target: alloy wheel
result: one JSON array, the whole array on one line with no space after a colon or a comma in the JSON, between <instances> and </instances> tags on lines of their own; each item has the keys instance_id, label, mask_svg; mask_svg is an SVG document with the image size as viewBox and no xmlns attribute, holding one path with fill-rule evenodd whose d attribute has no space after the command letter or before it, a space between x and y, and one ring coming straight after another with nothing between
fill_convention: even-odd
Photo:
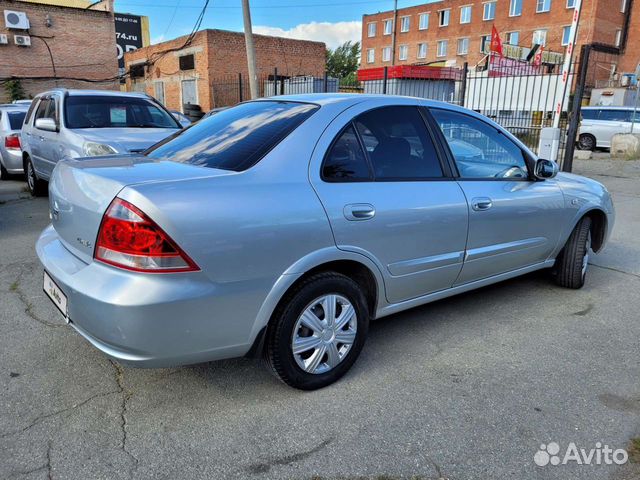
<instances>
[{"instance_id":1,"label":"alloy wheel","mask_svg":"<svg viewBox=\"0 0 640 480\"><path fill-rule=\"evenodd\" d=\"M583 258L582 266L582 270L581 273L583 278L586 276L587 268L588 270L589 253L591 246L591 233L589 232L586 239L585 246L585 252Z\"/></svg>"},{"instance_id":2,"label":"alloy wheel","mask_svg":"<svg viewBox=\"0 0 640 480\"><path fill-rule=\"evenodd\" d=\"M27 166L27 181L29 189L32 193L35 189L35 176L32 164L29 160Z\"/></svg>"}]
</instances>

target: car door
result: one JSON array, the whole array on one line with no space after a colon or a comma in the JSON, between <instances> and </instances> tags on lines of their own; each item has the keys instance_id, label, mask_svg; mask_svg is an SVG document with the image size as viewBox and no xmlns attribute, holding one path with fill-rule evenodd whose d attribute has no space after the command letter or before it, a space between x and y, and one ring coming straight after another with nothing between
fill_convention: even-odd
<instances>
[{"instance_id":1,"label":"car door","mask_svg":"<svg viewBox=\"0 0 640 480\"><path fill-rule=\"evenodd\" d=\"M630 123L632 111L621 109L603 109L600 112L598 120L598 131L602 133L597 136L597 146L601 147L610 148L612 139L615 134L628 133L630 132L631 123Z\"/></svg>"},{"instance_id":2,"label":"car door","mask_svg":"<svg viewBox=\"0 0 640 480\"><path fill-rule=\"evenodd\" d=\"M37 174L41 178L46 175L47 167L45 157L44 131L35 127L36 120L40 118L47 118L47 113L49 106L49 97L47 96L41 98L32 119L31 119L29 131L27 134L29 144L32 163Z\"/></svg>"},{"instance_id":3,"label":"car door","mask_svg":"<svg viewBox=\"0 0 640 480\"><path fill-rule=\"evenodd\" d=\"M414 100L396 99L401 105L372 107L370 103L353 107L336 118L324 132L314 151L310 175L311 181L327 213L338 248L366 255L377 264L384 278L387 301L394 303L451 287L461 270L467 232L468 213L465 197L442 160L435 142Z\"/></svg>"},{"instance_id":4,"label":"car door","mask_svg":"<svg viewBox=\"0 0 640 480\"><path fill-rule=\"evenodd\" d=\"M429 108L441 138L448 148L458 175L457 181L466 196L469 207L469 229L464 264L456 285L467 283L543 262L548 259L557 244L564 219L564 198L556 180L535 181L530 173L527 155L511 138L491 124L478 117L447 109Z\"/></svg>"},{"instance_id":5,"label":"car door","mask_svg":"<svg viewBox=\"0 0 640 480\"><path fill-rule=\"evenodd\" d=\"M55 166L60 158L60 134L59 130L60 122L60 98L56 95L51 95L48 100L48 105L45 117L53 119L58 127L58 131L53 132L42 130L37 130L41 141L40 145L42 158L43 174L43 179L49 179Z\"/></svg>"}]
</instances>

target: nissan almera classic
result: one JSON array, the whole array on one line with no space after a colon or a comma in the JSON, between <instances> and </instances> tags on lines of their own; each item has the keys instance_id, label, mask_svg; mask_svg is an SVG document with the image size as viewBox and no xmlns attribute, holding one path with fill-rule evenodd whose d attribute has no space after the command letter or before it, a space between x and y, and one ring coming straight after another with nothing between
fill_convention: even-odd
<instances>
[{"instance_id":1,"label":"nissan almera classic","mask_svg":"<svg viewBox=\"0 0 640 480\"><path fill-rule=\"evenodd\" d=\"M579 289L584 283L590 252L603 249L614 223L614 210L608 190L594 180L559 172L555 163L537 157L507 131L479 114L448 104L406 97L320 94L277 97L239 104L173 135L140 155L114 156L59 162L50 178L49 195L52 223L41 235L35 248L44 267L44 288L73 328L109 357L128 365L151 367L174 366L247 355L263 355L277 376L290 386L313 390L334 382L348 371L363 348L370 320L539 269L549 269L560 286Z\"/></svg>"}]
</instances>

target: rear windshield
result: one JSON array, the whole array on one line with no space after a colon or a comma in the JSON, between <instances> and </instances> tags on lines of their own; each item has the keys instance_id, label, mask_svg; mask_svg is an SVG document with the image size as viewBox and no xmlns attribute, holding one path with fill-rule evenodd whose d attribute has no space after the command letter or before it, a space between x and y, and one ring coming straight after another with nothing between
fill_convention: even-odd
<instances>
[{"instance_id":1,"label":"rear windshield","mask_svg":"<svg viewBox=\"0 0 640 480\"><path fill-rule=\"evenodd\" d=\"M166 160L234 171L242 171L251 167L318 109L317 105L282 101L258 101L245 103L222 111L201 121L152 147L145 154L151 158Z\"/></svg>"},{"instance_id":2,"label":"rear windshield","mask_svg":"<svg viewBox=\"0 0 640 480\"><path fill-rule=\"evenodd\" d=\"M26 113L25 111L20 111L16 112L8 112L8 116L11 130L21 130L22 126Z\"/></svg>"},{"instance_id":3,"label":"rear windshield","mask_svg":"<svg viewBox=\"0 0 640 480\"><path fill-rule=\"evenodd\" d=\"M144 98L133 97L76 95L67 97L65 104L65 124L69 129L99 128L181 128L178 122L166 111L151 101Z\"/></svg>"}]
</instances>

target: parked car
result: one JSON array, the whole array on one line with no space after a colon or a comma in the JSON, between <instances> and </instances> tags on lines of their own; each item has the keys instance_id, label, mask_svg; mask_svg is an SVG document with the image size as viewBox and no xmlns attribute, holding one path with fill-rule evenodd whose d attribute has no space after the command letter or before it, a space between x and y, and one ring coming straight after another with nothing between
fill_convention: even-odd
<instances>
[{"instance_id":1,"label":"parked car","mask_svg":"<svg viewBox=\"0 0 640 480\"><path fill-rule=\"evenodd\" d=\"M73 90L57 89L37 95L28 110L22 130L23 165L27 176L28 187L33 195L45 195L48 181L55 166L60 159L120 154L139 153L182 128L178 121L160 104L150 97L141 93L129 93L93 90Z\"/></svg>"},{"instance_id":2,"label":"parked car","mask_svg":"<svg viewBox=\"0 0 640 480\"><path fill-rule=\"evenodd\" d=\"M180 123L182 127L186 127L190 125L192 123L190 119L182 113L176 110L170 110L170 112L176 119Z\"/></svg>"},{"instance_id":3,"label":"parked car","mask_svg":"<svg viewBox=\"0 0 640 480\"><path fill-rule=\"evenodd\" d=\"M10 104L6 105L0 105L0 180L6 180L12 174L23 174L22 154L20 136L20 132L25 115L27 110L27 106L18 104Z\"/></svg>"},{"instance_id":4,"label":"parked car","mask_svg":"<svg viewBox=\"0 0 640 480\"><path fill-rule=\"evenodd\" d=\"M582 116L578 136L578 148L585 150L595 150L595 148L610 148L612 138L615 134L622 133L630 133L632 123L634 108L628 107L590 106L592 107L582 107L581 112ZM636 119L636 129L640 132L640 111Z\"/></svg>"},{"instance_id":5,"label":"parked car","mask_svg":"<svg viewBox=\"0 0 640 480\"><path fill-rule=\"evenodd\" d=\"M601 251L614 224L614 208L607 189L594 180L559 172L554 162L537 158L517 138L485 117L454 105L408 97L318 94L285 96L242 103L198 123L148 150L144 155L62 162L53 171L49 198L52 223L41 235L35 248L45 270L43 287L72 327L105 354L126 364L150 367L172 366L249 355L264 355L277 376L292 387L311 390L335 382L353 365L364 344L370 320L540 269L554 269L556 283L574 289L584 285L590 251Z\"/></svg>"}]
</instances>

